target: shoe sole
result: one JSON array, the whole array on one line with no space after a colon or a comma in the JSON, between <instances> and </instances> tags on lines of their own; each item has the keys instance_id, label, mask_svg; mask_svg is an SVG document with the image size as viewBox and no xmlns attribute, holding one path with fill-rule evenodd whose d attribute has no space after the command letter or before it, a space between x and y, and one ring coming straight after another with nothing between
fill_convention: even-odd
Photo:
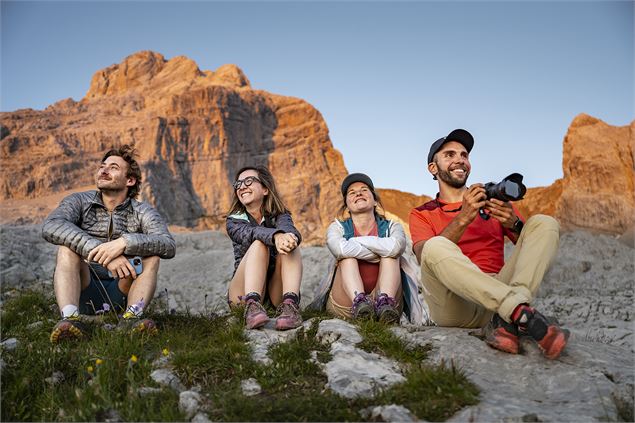
<instances>
[{"instance_id":1,"label":"shoe sole","mask_svg":"<svg viewBox=\"0 0 635 423\"><path fill-rule=\"evenodd\" d=\"M375 316L374 308L371 304L367 304L367 305L360 306L357 311L357 314L353 316L354 319L367 320L374 320Z\"/></svg>"},{"instance_id":2,"label":"shoe sole","mask_svg":"<svg viewBox=\"0 0 635 423\"><path fill-rule=\"evenodd\" d=\"M570 333L569 331L552 326L548 328L547 333L538 344L546 358L550 359L554 359L558 358L566 346Z\"/></svg>"},{"instance_id":3,"label":"shoe sole","mask_svg":"<svg viewBox=\"0 0 635 423\"><path fill-rule=\"evenodd\" d=\"M519 350L519 344L518 337L509 334L505 331L498 330L488 334L485 339L486 344L493 348L507 353L514 354L518 354Z\"/></svg>"},{"instance_id":4,"label":"shoe sole","mask_svg":"<svg viewBox=\"0 0 635 423\"><path fill-rule=\"evenodd\" d=\"M60 327L53 330L50 336L50 340L53 344L63 340L70 340L79 339L83 338L84 334L80 329L72 325L67 326L69 327Z\"/></svg>"},{"instance_id":5,"label":"shoe sole","mask_svg":"<svg viewBox=\"0 0 635 423\"><path fill-rule=\"evenodd\" d=\"M259 328L263 326L268 322L269 318L269 317L263 314L254 319L251 323L252 324L246 324L247 329L255 329Z\"/></svg>"},{"instance_id":6,"label":"shoe sole","mask_svg":"<svg viewBox=\"0 0 635 423\"><path fill-rule=\"evenodd\" d=\"M295 321L297 322L290 321L286 319L276 319L276 330L282 331L287 330L294 329L302 325L302 321L299 322Z\"/></svg>"},{"instance_id":7,"label":"shoe sole","mask_svg":"<svg viewBox=\"0 0 635 423\"><path fill-rule=\"evenodd\" d=\"M386 324L395 324L399 323L401 315L395 310L390 309L392 310L386 310L379 314L379 322Z\"/></svg>"}]
</instances>

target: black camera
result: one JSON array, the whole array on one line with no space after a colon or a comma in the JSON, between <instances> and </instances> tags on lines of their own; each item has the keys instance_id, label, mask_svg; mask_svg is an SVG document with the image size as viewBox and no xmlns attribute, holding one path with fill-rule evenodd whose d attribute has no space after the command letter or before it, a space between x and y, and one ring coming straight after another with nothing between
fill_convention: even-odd
<instances>
[{"instance_id":1,"label":"black camera","mask_svg":"<svg viewBox=\"0 0 635 423\"><path fill-rule=\"evenodd\" d=\"M510 201L517 201L522 199L526 192L526 186L522 183L523 177L520 173L513 173L503 179L502 181L497 183L491 182L484 185L486 195L488 200L492 198L507 202ZM487 220L491 217L483 209L479 209L479 214L482 219Z\"/></svg>"},{"instance_id":2,"label":"black camera","mask_svg":"<svg viewBox=\"0 0 635 423\"><path fill-rule=\"evenodd\" d=\"M487 199L494 198L503 201L517 201L522 199L526 192L526 186L522 183L523 177L520 173L513 173L508 176L498 183L491 182L484 185L486 191Z\"/></svg>"}]
</instances>

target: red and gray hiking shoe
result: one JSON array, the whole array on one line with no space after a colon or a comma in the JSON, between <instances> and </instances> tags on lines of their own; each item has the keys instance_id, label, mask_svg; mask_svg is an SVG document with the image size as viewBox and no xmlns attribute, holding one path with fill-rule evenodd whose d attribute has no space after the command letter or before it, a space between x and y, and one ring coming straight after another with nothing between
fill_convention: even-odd
<instances>
[{"instance_id":1,"label":"red and gray hiking shoe","mask_svg":"<svg viewBox=\"0 0 635 423\"><path fill-rule=\"evenodd\" d=\"M362 292L363 293L356 294L352 304L351 311L353 319L372 320L375 318L375 308L372 300L369 296Z\"/></svg>"},{"instance_id":2,"label":"red and gray hiking shoe","mask_svg":"<svg viewBox=\"0 0 635 423\"><path fill-rule=\"evenodd\" d=\"M400 320L401 314L398 309L394 298L387 295L387 294L383 293L377 297L375 304L375 311L379 321L386 324L398 324Z\"/></svg>"},{"instance_id":3,"label":"red and gray hiking shoe","mask_svg":"<svg viewBox=\"0 0 635 423\"><path fill-rule=\"evenodd\" d=\"M299 309L298 305L291 299L286 299L277 307L277 313L276 322L275 326L277 330L284 330L293 329L299 327L303 321Z\"/></svg>"},{"instance_id":4,"label":"red and gray hiking shoe","mask_svg":"<svg viewBox=\"0 0 635 423\"><path fill-rule=\"evenodd\" d=\"M514 321L518 326L520 335L526 334L535 340L545 356L549 359L556 359L564 349L570 334L568 330L560 328L558 323L546 317L533 308L527 305L519 305L513 316Z\"/></svg>"},{"instance_id":5,"label":"red and gray hiking shoe","mask_svg":"<svg viewBox=\"0 0 635 423\"><path fill-rule=\"evenodd\" d=\"M83 338L86 336L87 332L85 325L79 321L78 317L69 317L61 320L56 324L51 333L50 337L50 341L55 344L64 340L78 340Z\"/></svg>"},{"instance_id":6,"label":"red and gray hiking shoe","mask_svg":"<svg viewBox=\"0 0 635 423\"><path fill-rule=\"evenodd\" d=\"M246 302L245 314L244 314L246 327L249 329L253 329L261 327L266 324L269 319L265 310L261 304L255 300L251 299Z\"/></svg>"},{"instance_id":7,"label":"red and gray hiking shoe","mask_svg":"<svg viewBox=\"0 0 635 423\"><path fill-rule=\"evenodd\" d=\"M141 334L156 335L158 332L158 328L155 322L151 319L147 318L135 317L131 316L127 313L124 313L123 317L120 321L117 327L118 330L130 333L131 334Z\"/></svg>"},{"instance_id":8,"label":"red and gray hiking shoe","mask_svg":"<svg viewBox=\"0 0 635 423\"><path fill-rule=\"evenodd\" d=\"M515 324L509 323L503 320L498 314L494 314L494 315L488 324L484 327L485 342L490 346L496 349L512 354L518 354L519 350L518 328Z\"/></svg>"}]
</instances>

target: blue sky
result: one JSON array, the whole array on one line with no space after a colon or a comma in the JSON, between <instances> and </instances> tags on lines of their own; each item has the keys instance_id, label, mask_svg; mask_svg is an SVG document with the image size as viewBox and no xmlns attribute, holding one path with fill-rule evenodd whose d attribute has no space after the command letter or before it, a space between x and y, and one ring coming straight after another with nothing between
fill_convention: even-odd
<instances>
[{"instance_id":1,"label":"blue sky","mask_svg":"<svg viewBox=\"0 0 635 423\"><path fill-rule=\"evenodd\" d=\"M527 186L545 186L562 176L562 140L574 116L584 112L613 125L627 125L635 118L634 103L633 1L488 2L473 1L424 2L150 2L55 2L2 1L0 111L28 108L41 109L63 98L81 99L87 91L93 74L139 50L153 50L169 58L183 54L196 61L201 69L211 70L230 62L242 68L254 88L304 99L317 108L326 120L334 146L342 152L348 171L368 173L377 186L431 195L438 189L425 168L429 144L457 127L471 131L477 141L471 156L473 169L470 182L498 181L511 172L524 173Z\"/></svg>"}]
</instances>

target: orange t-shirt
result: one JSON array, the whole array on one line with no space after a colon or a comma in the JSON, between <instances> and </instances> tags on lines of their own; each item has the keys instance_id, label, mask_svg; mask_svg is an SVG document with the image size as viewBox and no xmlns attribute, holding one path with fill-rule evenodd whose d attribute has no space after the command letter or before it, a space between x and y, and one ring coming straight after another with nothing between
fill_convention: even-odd
<instances>
[{"instance_id":1,"label":"orange t-shirt","mask_svg":"<svg viewBox=\"0 0 635 423\"><path fill-rule=\"evenodd\" d=\"M500 222L493 218L485 220L478 215L467 228L457 244L464 254L485 273L498 273L504 265L504 236L507 235L511 239L516 239L509 236L514 233L503 227ZM460 211L462 202L452 203L445 203L440 200L436 199L412 210L409 217L409 224L413 245L439 235ZM512 205L517 216L522 219L519 213Z\"/></svg>"},{"instance_id":2,"label":"orange t-shirt","mask_svg":"<svg viewBox=\"0 0 635 423\"><path fill-rule=\"evenodd\" d=\"M370 294L374 290L377 283L379 272L379 263L373 263L366 261L362 260L358 260L358 265L361 278L364 286L364 290L366 294ZM378 236L378 228L376 223L375 223L369 233L364 236ZM354 225L354 237L363 236L362 234L358 232L358 230Z\"/></svg>"}]
</instances>

